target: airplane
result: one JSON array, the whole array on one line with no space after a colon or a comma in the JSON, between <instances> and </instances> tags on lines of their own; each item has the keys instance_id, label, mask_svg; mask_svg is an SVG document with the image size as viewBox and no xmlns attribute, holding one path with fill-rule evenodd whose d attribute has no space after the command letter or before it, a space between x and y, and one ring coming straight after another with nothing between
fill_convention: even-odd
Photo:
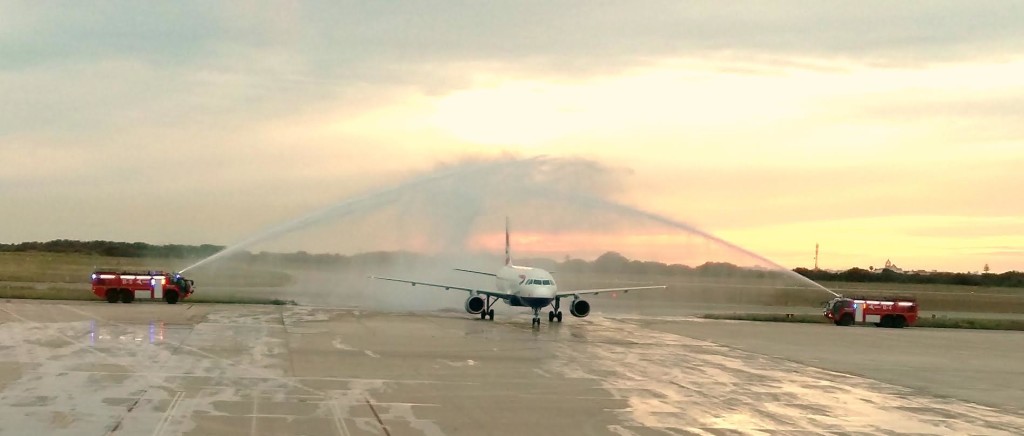
<instances>
[{"instance_id":1,"label":"airplane","mask_svg":"<svg viewBox=\"0 0 1024 436\"><path fill-rule=\"evenodd\" d=\"M495 290L476 289L452 285L439 284L388 277L370 276L375 279L441 288L448 290L458 290L470 292L463 308L470 314L479 314L481 319L494 319L493 304L500 300L513 307L527 307L533 310L533 326L539 327L541 323L540 311L546 307L553 306L548 315L549 323L562 322L560 299L573 297L568 310L574 317L583 318L590 314L590 303L580 298L581 295L620 291L626 293L632 290L655 289L663 289L667 286L648 286L560 291L551 273L543 269L513 265L511 254L508 219L506 217L505 240L505 264L496 273L492 273L463 269L454 269L457 271L495 277L497 286Z\"/></svg>"}]
</instances>

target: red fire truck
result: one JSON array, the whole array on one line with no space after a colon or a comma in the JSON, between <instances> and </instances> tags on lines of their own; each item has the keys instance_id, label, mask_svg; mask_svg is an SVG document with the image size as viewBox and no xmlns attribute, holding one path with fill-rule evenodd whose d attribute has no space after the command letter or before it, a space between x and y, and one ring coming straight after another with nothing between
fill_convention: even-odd
<instances>
[{"instance_id":1,"label":"red fire truck","mask_svg":"<svg viewBox=\"0 0 1024 436\"><path fill-rule=\"evenodd\" d=\"M150 299L161 299L170 304L176 304L179 300L189 297L194 291L194 282L183 277L179 274L166 273L159 271L137 272L118 272L111 270L97 270L92 275L92 292L99 297L104 298L110 303L115 303L119 301L123 303L132 303L136 297Z\"/></svg>"},{"instance_id":2,"label":"red fire truck","mask_svg":"<svg viewBox=\"0 0 1024 436\"><path fill-rule=\"evenodd\" d=\"M871 323L878 327L901 328L915 324L918 317L918 304L914 298L845 298L839 297L830 301L826 306L824 315L839 326L848 326L860 323Z\"/></svg>"}]
</instances>

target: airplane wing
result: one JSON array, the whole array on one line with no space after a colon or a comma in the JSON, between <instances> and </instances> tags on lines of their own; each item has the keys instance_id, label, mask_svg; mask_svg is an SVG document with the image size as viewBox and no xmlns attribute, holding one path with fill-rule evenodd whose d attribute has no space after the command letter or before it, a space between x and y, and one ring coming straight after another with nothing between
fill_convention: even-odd
<instances>
[{"instance_id":1,"label":"airplane wing","mask_svg":"<svg viewBox=\"0 0 1024 436\"><path fill-rule=\"evenodd\" d=\"M377 276L370 276L370 278L403 283L407 283L413 286L420 285L432 287L442 288L446 290L458 290L470 292L472 294L478 294L501 298L507 298L511 295L494 291L468 288L458 286L438 284L424 282Z\"/></svg>"},{"instance_id":2,"label":"airplane wing","mask_svg":"<svg viewBox=\"0 0 1024 436\"><path fill-rule=\"evenodd\" d=\"M559 297L562 297L576 295L591 294L595 295L600 293L621 291L622 292L628 292L633 290L656 289L663 289L667 287L663 285L657 286L630 287L614 288L590 289L567 291L560 291L555 294Z\"/></svg>"},{"instance_id":3,"label":"airplane wing","mask_svg":"<svg viewBox=\"0 0 1024 436\"><path fill-rule=\"evenodd\" d=\"M457 271L470 273L489 276L494 277L496 277L496 274L492 273L477 271L465 269L456 268L453 270Z\"/></svg>"}]
</instances>

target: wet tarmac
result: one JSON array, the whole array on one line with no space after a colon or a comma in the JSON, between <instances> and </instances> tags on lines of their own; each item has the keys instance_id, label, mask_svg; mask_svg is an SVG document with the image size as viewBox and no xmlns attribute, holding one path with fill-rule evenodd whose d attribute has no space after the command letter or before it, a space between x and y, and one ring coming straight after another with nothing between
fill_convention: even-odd
<instances>
[{"instance_id":1,"label":"wet tarmac","mask_svg":"<svg viewBox=\"0 0 1024 436\"><path fill-rule=\"evenodd\" d=\"M106 435L237 435L380 435L593 434L630 435L671 434L1024 434L1020 384L1024 377L1024 333L1008 332L941 332L925 329L893 330L699 320L685 317L593 316L531 330L528 314L499 311L496 321L482 321L461 313L405 314L288 306L131 304L0 301L0 434ZM921 351L939 347L945 360Z\"/></svg>"}]
</instances>

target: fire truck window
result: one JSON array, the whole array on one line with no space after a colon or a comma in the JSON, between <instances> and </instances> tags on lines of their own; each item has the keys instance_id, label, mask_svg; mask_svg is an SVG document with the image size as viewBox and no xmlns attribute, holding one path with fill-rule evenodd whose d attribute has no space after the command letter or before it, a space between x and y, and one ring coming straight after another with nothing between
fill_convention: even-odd
<instances>
[{"instance_id":1,"label":"fire truck window","mask_svg":"<svg viewBox=\"0 0 1024 436\"><path fill-rule=\"evenodd\" d=\"M845 302L843 301L838 301L833 305L832 312L836 313L840 311L843 307Z\"/></svg>"}]
</instances>

